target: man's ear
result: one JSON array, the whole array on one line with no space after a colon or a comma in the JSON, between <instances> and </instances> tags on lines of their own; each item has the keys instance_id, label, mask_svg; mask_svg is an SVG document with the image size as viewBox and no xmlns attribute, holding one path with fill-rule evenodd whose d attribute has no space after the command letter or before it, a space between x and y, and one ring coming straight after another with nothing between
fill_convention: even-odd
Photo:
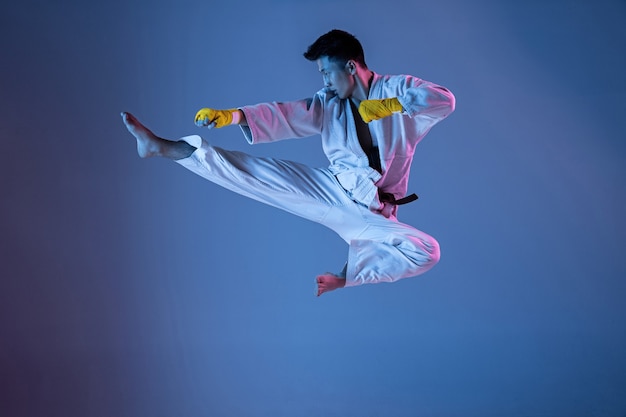
<instances>
[{"instance_id":1,"label":"man's ear","mask_svg":"<svg viewBox=\"0 0 626 417\"><path fill-rule=\"evenodd\" d=\"M345 67L348 72L352 75L354 75L356 72L357 67L356 66L356 62L353 60L348 60L346 63Z\"/></svg>"}]
</instances>

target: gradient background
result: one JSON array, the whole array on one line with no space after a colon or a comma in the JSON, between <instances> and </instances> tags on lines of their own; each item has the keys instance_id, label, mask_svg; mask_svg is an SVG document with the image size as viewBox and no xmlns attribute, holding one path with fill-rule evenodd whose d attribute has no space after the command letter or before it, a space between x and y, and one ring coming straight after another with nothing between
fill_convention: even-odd
<instances>
[{"instance_id":1,"label":"gradient background","mask_svg":"<svg viewBox=\"0 0 626 417\"><path fill-rule=\"evenodd\" d=\"M626 407L626 37L626 1L320 1L155 1L50 2L25 0L2 6L0 17L1 194L0 207L0 415L5 416L204 416L351 417L414 416L479 417L626 416ZM442 247L442 262L426 275L392 284L365 286L314 297L315 275L342 267L348 247L333 232L218 188L167 160L140 160L118 113L130 110L158 134L170 138L199 133L219 146L301 161L316 166L327 165L317 138L250 147L238 129L199 130L191 120L201 106L225 107L308 97L323 85L315 64L302 59L302 51L321 34L336 27L351 31L363 42L369 67L380 73L408 73L449 87L457 97L457 111L429 134L416 151L410 187L421 199L400 209L400 219L436 236Z\"/></svg>"}]
</instances>

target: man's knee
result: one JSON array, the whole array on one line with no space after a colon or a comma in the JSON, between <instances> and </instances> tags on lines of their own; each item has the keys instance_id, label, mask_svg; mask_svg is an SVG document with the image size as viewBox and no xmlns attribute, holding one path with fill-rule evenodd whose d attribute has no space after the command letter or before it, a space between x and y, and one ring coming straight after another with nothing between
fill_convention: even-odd
<instances>
[{"instance_id":1,"label":"man's knee","mask_svg":"<svg viewBox=\"0 0 626 417\"><path fill-rule=\"evenodd\" d=\"M429 249L429 263L431 267L438 263L440 259L440 246L438 242L433 238L431 238L431 240L428 244L430 248Z\"/></svg>"},{"instance_id":2,"label":"man's knee","mask_svg":"<svg viewBox=\"0 0 626 417\"><path fill-rule=\"evenodd\" d=\"M417 258L418 262L416 262L416 270L417 274L421 274L429 270L433 267L439 262L440 258L440 247L438 242L432 237L428 237L428 239L421 239L419 252L419 256Z\"/></svg>"},{"instance_id":3,"label":"man's knee","mask_svg":"<svg viewBox=\"0 0 626 417\"><path fill-rule=\"evenodd\" d=\"M438 242L433 238L427 235L409 239L397 247L408 262L405 266L407 269L401 275L405 277L420 275L428 271L438 263L440 259L440 247Z\"/></svg>"}]
</instances>

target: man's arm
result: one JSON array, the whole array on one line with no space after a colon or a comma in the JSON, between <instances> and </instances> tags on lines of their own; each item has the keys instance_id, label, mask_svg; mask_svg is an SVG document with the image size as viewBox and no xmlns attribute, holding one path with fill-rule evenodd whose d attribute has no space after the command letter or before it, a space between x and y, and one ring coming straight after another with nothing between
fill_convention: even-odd
<instances>
[{"instance_id":1,"label":"man's arm","mask_svg":"<svg viewBox=\"0 0 626 417\"><path fill-rule=\"evenodd\" d=\"M248 126L247 120L244 112L238 109L236 113L237 117L236 125L237 124L241 126Z\"/></svg>"},{"instance_id":2,"label":"man's arm","mask_svg":"<svg viewBox=\"0 0 626 417\"><path fill-rule=\"evenodd\" d=\"M324 115L324 106L322 97L316 94L313 98L284 102L263 103L251 106L245 106L240 108L246 119L247 125L241 127L247 141L252 144L273 142L288 139L309 137L321 133Z\"/></svg>"},{"instance_id":3,"label":"man's arm","mask_svg":"<svg viewBox=\"0 0 626 417\"><path fill-rule=\"evenodd\" d=\"M444 87L426 81L413 79L413 82L418 85L408 87L398 98L399 102L408 116L413 117L420 116L429 118L436 122L444 119L454 111L456 102L454 96L451 91Z\"/></svg>"},{"instance_id":4,"label":"man's arm","mask_svg":"<svg viewBox=\"0 0 626 417\"><path fill-rule=\"evenodd\" d=\"M453 112L455 107L455 97L449 90L444 87L409 76L395 76L384 81L386 86L387 97L381 99L365 100L360 103L359 110L360 115L367 123L401 112L411 117L422 116L437 122L443 119Z\"/></svg>"},{"instance_id":5,"label":"man's arm","mask_svg":"<svg viewBox=\"0 0 626 417\"><path fill-rule=\"evenodd\" d=\"M285 139L306 137L321 133L324 112L323 97L317 94L312 98L287 102L280 102L262 103L250 106L244 106L238 109L219 110L207 108L203 108L196 114L195 122L199 127L218 128L230 125L239 125L249 143L264 143L277 141Z\"/></svg>"}]
</instances>

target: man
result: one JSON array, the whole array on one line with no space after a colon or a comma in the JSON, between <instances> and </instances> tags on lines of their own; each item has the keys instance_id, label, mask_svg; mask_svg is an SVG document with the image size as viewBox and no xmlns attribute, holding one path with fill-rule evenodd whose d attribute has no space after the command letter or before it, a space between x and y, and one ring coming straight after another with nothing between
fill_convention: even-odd
<instances>
[{"instance_id":1,"label":"man","mask_svg":"<svg viewBox=\"0 0 626 417\"><path fill-rule=\"evenodd\" d=\"M340 30L333 30L318 38L304 54L306 59L317 62L325 87L309 99L283 103L265 103L228 110L202 109L195 116L196 125L211 128L238 124L249 143L254 144L315 135L321 135L323 149L330 162L329 168L313 168L290 161L256 157L211 146L199 136L189 136L177 141L170 141L156 136L129 113L122 113L124 122L137 141L138 154L142 157L162 156L173 160L199 175L230 190L327 226L339 234L349 245L348 261L340 273L324 273L317 277L318 295L340 288L369 283L390 282L424 273L439 261L439 245L434 238L397 220L397 206L415 198L405 197L414 147L435 124L454 111L455 99L451 92L443 87L411 76L383 76L375 73L366 66L362 45L353 35Z\"/></svg>"}]
</instances>

